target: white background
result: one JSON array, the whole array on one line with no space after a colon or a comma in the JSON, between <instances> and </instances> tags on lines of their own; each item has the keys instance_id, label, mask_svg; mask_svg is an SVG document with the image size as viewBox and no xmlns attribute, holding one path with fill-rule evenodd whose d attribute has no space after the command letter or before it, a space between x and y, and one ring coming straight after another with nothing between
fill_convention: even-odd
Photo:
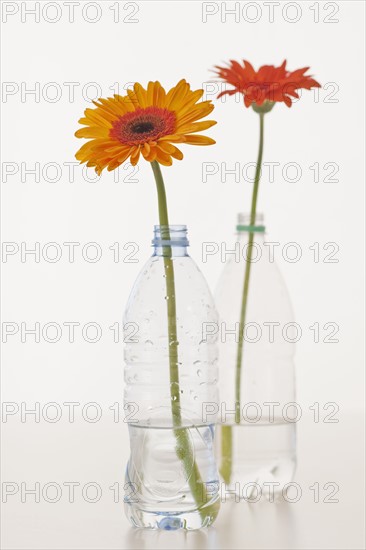
<instances>
[{"instance_id":1,"label":"white background","mask_svg":"<svg viewBox=\"0 0 366 550\"><path fill-rule=\"evenodd\" d=\"M35 2L2 2L3 88L2 108L3 132L2 241L32 248L40 242L41 258L38 264L30 254L23 263L20 252L3 259L3 322L14 322L20 328L3 347L3 400L32 407L35 403L100 402L106 417L111 418L110 405L121 400L123 389L123 344L114 342L110 326L119 322L133 282L149 255L153 224L157 222L157 203L152 171L143 160L132 177L138 181L122 181L132 170L120 170L118 183L107 171L95 182L87 181L95 176L76 167L74 181L70 181L68 165L83 142L74 137L79 117L97 94L95 82L104 97L134 81L159 80L167 89L185 77L195 90L203 86L210 92L211 67L229 59L249 59L256 68L263 64L280 64L286 57L290 71L305 66L324 87L317 93L305 91L291 109L280 103L266 116L264 162L278 162L273 183L265 170L260 188L259 211L264 212L269 240L281 243L275 254L289 288L297 321L304 331L296 353L298 401L305 410L313 403L337 402L341 417L351 423L364 410L363 349L364 176L363 163L364 135L364 6L363 2L311 2L279 3L271 23L269 7L260 2L237 2L240 12L225 18L224 9L234 9L234 3L162 2L119 3L119 22L114 21L117 2L81 3L75 5L74 22L69 22L69 9L64 2L40 3L40 22L25 10L35 8ZM218 253L202 263L202 242L233 243L237 212L249 210L251 184L228 174L224 183L222 170L202 181L203 163L226 163L228 170L255 161L258 147L258 116L232 98L218 102L212 116L219 124L205 133L215 138L218 144L205 148L182 146L185 158L164 169L171 222L188 224L192 254L213 289L224 265ZM73 464L87 469L89 480L97 477L89 462L97 465L106 454L114 457L103 466L112 469L111 479L119 479L128 455L128 436L125 424L105 431L80 419L71 427L64 418L61 442L58 424L47 424L40 433L31 416L23 426L17 413L2 427L8 447L3 459L3 479L22 482L78 479ZM51 533L40 543L47 521L39 520L40 527L20 540L18 529L7 529L5 548L92 548L81 533L71 535L60 545ZM60 341L53 344L28 335L22 344L20 326L23 321L29 327L55 322L64 328ZM81 338L81 327L88 322L99 323L103 333L99 342L92 344ZM282 259L281 250L289 241L300 244L303 256L296 264ZM96 264L83 260L81 248L92 241L101 245L102 257ZM42 248L51 241L60 244L63 257L54 264L42 258ZM298 163L302 173L298 182L285 181L282 171L288 163ZM328 332L321 329L328 322L339 324L338 343L322 343ZM325 263L323 246L332 241L338 246L337 263ZM137 264L122 261L131 248L123 250L125 243L138 243ZM69 343L64 321L81 323L75 330L75 343ZM126 544L99 535L98 549ZM66 242L79 242L74 263L69 262ZM296 548L319 547L321 538L305 542L299 537ZM120 242L121 261L114 263L110 246ZM40 181L23 171L33 167L40 162ZM310 326L319 322L321 343L315 343ZM320 262L314 262L314 252L308 248L316 242L320 244ZM339 168L332 181L323 181L332 171L326 163L335 163ZM314 181L314 163L320 163L320 182ZM37 444L47 436L47 452L41 451ZM49 162L60 165L58 177L54 167L44 168ZM314 452L310 437L305 459ZM351 548L361 547L360 533ZM39 86L39 95L24 93ZM20 506L22 515L29 519L27 508ZM209 9L217 12L204 18L203 13ZM75 83L74 98L67 83ZM55 513L46 506L45 518ZM348 467L352 471L353 449ZM354 440L363 436L355 431Z\"/></svg>"}]
</instances>

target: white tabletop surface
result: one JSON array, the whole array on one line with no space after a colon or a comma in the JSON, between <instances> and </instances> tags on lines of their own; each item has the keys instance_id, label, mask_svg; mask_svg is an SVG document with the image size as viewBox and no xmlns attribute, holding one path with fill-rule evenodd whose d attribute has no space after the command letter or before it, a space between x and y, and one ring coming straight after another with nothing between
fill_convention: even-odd
<instances>
[{"instance_id":1,"label":"white tabletop surface","mask_svg":"<svg viewBox=\"0 0 366 550\"><path fill-rule=\"evenodd\" d=\"M345 415L338 413L339 422L334 424L314 423L309 416L298 423L298 465L295 481L301 488L302 496L296 503L290 503L281 499L275 503L268 502L264 497L256 503L226 501L222 503L220 515L212 528L191 532L159 532L134 529L128 524L123 512L123 473L128 454L128 431L126 425L104 420L95 424L81 423L35 423L29 419L25 424L13 417L3 424L3 470L2 475L3 491L15 491L2 505L2 549L71 549L152 549L156 548L193 549L364 549L364 516L363 425L362 415ZM86 502L82 497L82 488L89 482L97 483L103 493L97 503ZM42 494L48 483L58 484L62 491L59 502L46 502L56 495L55 486L48 486L45 499ZM35 504L34 495L25 493L25 489L32 489L37 481L40 485L40 502ZM324 502L335 485L324 487L327 483L337 484L339 489L333 498L339 502ZM69 503L68 482L76 482L74 503ZM111 488L117 481L122 490L116 503ZM319 502L314 502L314 489L309 488L319 483ZM94 499L92 486L87 498Z\"/></svg>"}]
</instances>

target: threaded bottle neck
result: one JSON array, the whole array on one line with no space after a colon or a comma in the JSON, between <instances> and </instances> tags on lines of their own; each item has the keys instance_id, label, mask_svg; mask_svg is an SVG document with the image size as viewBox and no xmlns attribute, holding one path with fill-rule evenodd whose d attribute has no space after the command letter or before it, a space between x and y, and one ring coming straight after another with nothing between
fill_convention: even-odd
<instances>
[{"instance_id":1,"label":"threaded bottle neck","mask_svg":"<svg viewBox=\"0 0 366 550\"><path fill-rule=\"evenodd\" d=\"M249 213L238 213L238 222L236 228L238 233L249 232L258 233L263 234L265 231L265 227L263 223L264 221L264 217L262 213L257 213L256 215L255 224L251 224L250 215Z\"/></svg>"},{"instance_id":2,"label":"threaded bottle neck","mask_svg":"<svg viewBox=\"0 0 366 550\"><path fill-rule=\"evenodd\" d=\"M151 244L154 246L154 255L165 256L186 256L189 243L187 236L187 225L170 225L168 226L154 225L154 237Z\"/></svg>"}]
</instances>

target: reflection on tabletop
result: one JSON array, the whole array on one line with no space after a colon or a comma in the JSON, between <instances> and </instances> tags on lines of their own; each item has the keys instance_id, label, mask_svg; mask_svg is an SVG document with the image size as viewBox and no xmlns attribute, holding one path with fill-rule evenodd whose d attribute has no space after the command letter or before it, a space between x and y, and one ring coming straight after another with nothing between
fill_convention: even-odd
<instances>
[{"instance_id":1,"label":"reflection on tabletop","mask_svg":"<svg viewBox=\"0 0 366 550\"><path fill-rule=\"evenodd\" d=\"M290 503L282 501L272 503L265 500L251 504L244 501L237 502L228 498L221 506L220 514L214 525L207 529L192 531L179 530L175 531L149 530L130 528L127 535L128 546L131 550L168 549L206 550L266 548L271 540L270 548L292 548L297 547L295 517Z\"/></svg>"}]
</instances>

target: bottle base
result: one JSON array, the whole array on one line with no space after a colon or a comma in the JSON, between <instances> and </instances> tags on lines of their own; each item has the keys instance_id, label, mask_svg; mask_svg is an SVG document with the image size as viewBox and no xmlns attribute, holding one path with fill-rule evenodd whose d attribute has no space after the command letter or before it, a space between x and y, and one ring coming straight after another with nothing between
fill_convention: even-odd
<instances>
[{"instance_id":1,"label":"bottle base","mask_svg":"<svg viewBox=\"0 0 366 550\"><path fill-rule=\"evenodd\" d=\"M217 500L213 502L211 501L209 505L200 510L187 511L178 513L160 512L153 512L140 509L125 503L125 513L130 522L134 527L139 528L157 530L164 530L169 531L181 529L188 530L195 530L208 527L213 524L218 514L219 508L219 498L217 495Z\"/></svg>"},{"instance_id":2,"label":"bottle base","mask_svg":"<svg viewBox=\"0 0 366 550\"><path fill-rule=\"evenodd\" d=\"M296 428L294 424L276 422L272 424L258 424L254 425L236 424L230 426L221 424L218 428L217 451L220 464L220 472L226 492L234 498L249 500L259 495L271 499L277 494L281 493L288 483L293 480L296 467Z\"/></svg>"}]
</instances>

